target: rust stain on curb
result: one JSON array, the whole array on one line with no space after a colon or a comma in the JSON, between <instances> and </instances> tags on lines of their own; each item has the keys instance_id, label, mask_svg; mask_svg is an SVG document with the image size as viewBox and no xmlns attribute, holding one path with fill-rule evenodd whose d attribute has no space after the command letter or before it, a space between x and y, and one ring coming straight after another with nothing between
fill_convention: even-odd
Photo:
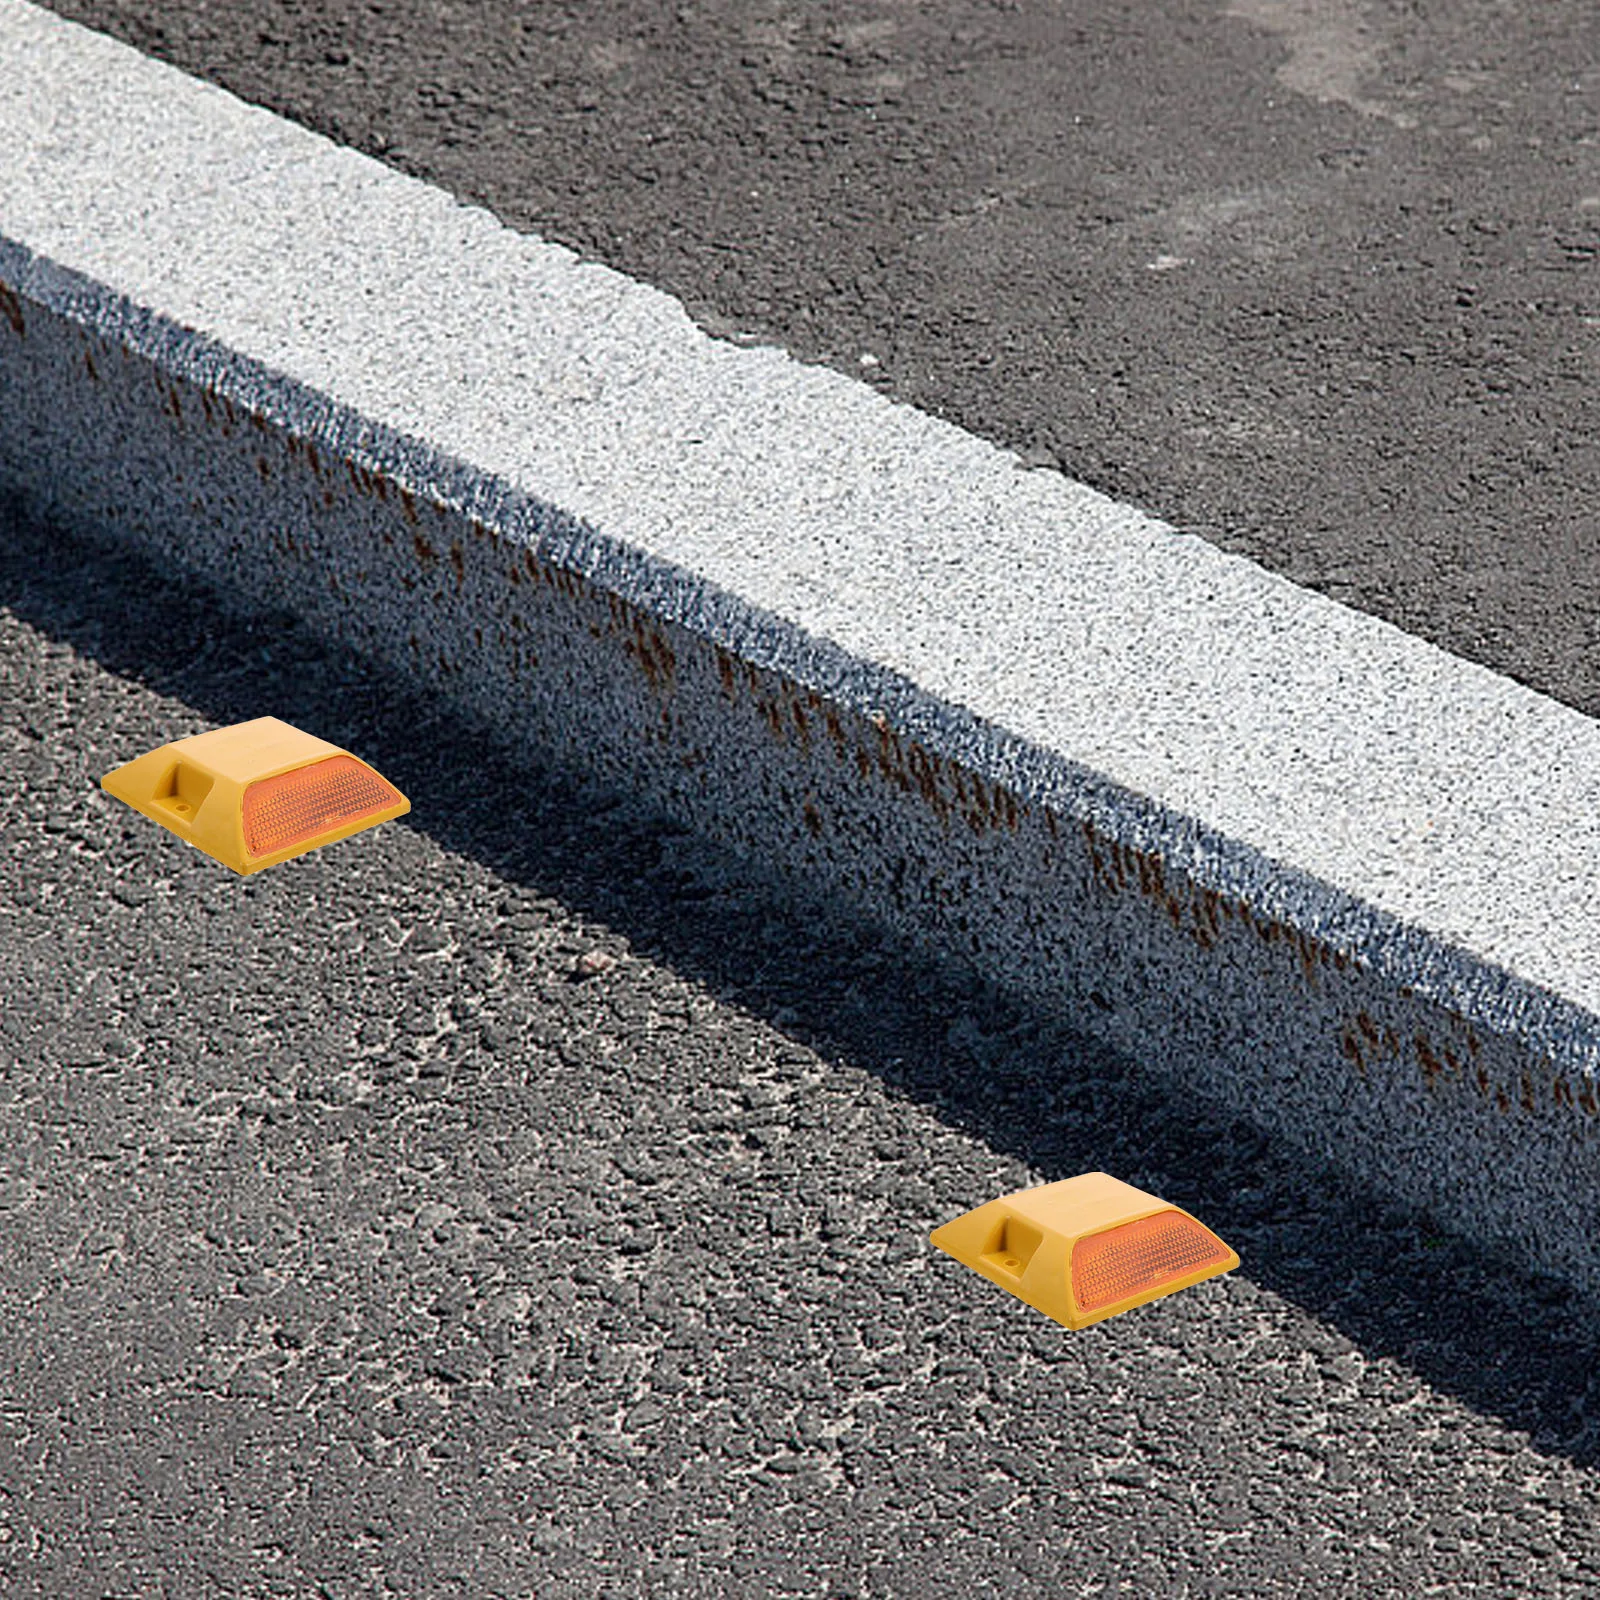
<instances>
[{"instance_id":1,"label":"rust stain on curb","mask_svg":"<svg viewBox=\"0 0 1600 1600\"><path fill-rule=\"evenodd\" d=\"M19 339L26 336L26 327L20 297L14 289L0 280L0 312Z\"/></svg>"}]
</instances>

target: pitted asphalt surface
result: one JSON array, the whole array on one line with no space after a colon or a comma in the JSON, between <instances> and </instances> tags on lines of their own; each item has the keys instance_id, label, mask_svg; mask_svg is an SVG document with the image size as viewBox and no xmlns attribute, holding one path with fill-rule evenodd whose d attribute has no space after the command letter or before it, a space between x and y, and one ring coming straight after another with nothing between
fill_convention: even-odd
<instances>
[{"instance_id":1,"label":"pitted asphalt surface","mask_svg":"<svg viewBox=\"0 0 1600 1600\"><path fill-rule=\"evenodd\" d=\"M893 393L1589 712L1600 713L1600 567L1594 555L1600 464L1600 25L1591 1L1188 0L1155 8L1112 0L951 0L932 7L859 0L512 5L505 0L280 0L229 8L194 0L56 0L52 7L475 201L505 218L677 294L711 332L755 334L878 383Z\"/></svg>"},{"instance_id":2,"label":"pitted asphalt surface","mask_svg":"<svg viewBox=\"0 0 1600 1600\"><path fill-rule=\"evenodd\" d=\"M778 902L725 858L620 803L523 770L276 617L236 618L121 551L84 546L0 512L0 1326L0 1589L9 1596L563 1596L1580 1595L1600 1581L1600 1396L1591 1308L1373 1207L1094 1047L838 922ZM410 818L242 881L102 794L97 777L134 752L268 709L362 753L412 797ZM1239 1272L1071 1335L931 1250L929 1229L994 1193L1100 1167L1189 1206L1242 1252Z\"/></svg>"}]
</instances>

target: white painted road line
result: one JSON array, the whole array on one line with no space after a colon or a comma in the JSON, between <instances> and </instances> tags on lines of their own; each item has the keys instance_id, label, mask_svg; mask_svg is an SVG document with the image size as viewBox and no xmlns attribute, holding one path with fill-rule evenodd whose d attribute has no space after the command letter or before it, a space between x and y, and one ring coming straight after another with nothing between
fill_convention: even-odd
<instances>
[{"instance_id":1,"label":"white painted road line","mask_svg":"<svg viewBox=\"0 0 1600 1600\"><path fill-rule=\"evenodd\" d=\"M698 825L1086 1017L1109 1037L1396 1194L1600 1287L1596 1079L1600 1047L1600 726L1566 707L1263 571L834 373L707 338L674 300L19 0L0 3L0 480L41 516L125 530L152 548L406 668L518 743L627 783Z\"/></svg>"}]
</instances>

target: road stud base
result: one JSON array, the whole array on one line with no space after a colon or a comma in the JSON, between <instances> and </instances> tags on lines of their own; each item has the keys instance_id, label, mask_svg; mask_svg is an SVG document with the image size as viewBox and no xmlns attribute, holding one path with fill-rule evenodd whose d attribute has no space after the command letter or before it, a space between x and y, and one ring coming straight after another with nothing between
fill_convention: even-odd
<instances>
[{"instance_id":1,"label":"road stud base","mask_svg":"<svg viewBox=\"0 0 1600 1600\"><path fill-rule=\"evenodd\" d=\"M1230 1270L1240 1263L1236 1253L1188 1213L1105 1173L1093 1172L995 1199L933 1231L932 1244L1069 1329L1084 1327Z\"/></svg>"},{"instance_id":2,"label":"road stud base","mask_svg":"<svg viewBox=\"0 0 1600 1600\"><path fill-rule=\"evenodd\" d=\"M347 751L271 717L262 717L163 745L104 776L103 789L240 874L250 874L408 813L411 803L393 785Z\"/></svg>"}]
</instances>

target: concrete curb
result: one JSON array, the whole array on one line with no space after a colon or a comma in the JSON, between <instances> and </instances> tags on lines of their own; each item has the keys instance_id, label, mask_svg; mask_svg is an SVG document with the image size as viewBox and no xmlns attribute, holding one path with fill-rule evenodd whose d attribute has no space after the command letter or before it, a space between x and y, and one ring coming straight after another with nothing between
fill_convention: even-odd
<instances>
[{"instance_id":1,"label":"concrete curb","mask_svg":"<svg viewBox=\"0 0 1600 1600\"><path fill-rule=\"evenodd\" d=\"M705 337L674 301L29 5L0 0L0 144L19 179L0 191L0 485L63 526L120 530L154 552L399 667L517 747L632 789L702 830L1072 1015L1115 1044L1447 1224L1600 1290L1600 1099L1600 726L1567 708L1314 595L835 374Z\"/></svg>"}]
</instances>

